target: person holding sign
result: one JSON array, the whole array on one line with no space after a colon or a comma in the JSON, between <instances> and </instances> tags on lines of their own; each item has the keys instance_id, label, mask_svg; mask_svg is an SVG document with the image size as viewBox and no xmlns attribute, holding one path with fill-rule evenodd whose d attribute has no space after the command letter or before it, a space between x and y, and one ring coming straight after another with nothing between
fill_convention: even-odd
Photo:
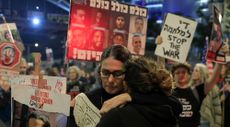
<instances>
[{"instance_id":1,"label":"person holding sign","mask_svg":"<svg viewBox=\"0 0 230 127\"><path fill-rule=\"evenodd\" d=\"M202 101L206 95L213 87L216 83L216 78L219 75L222 65L218 64L215 67L213 76L205 82L193 87L190 86L189 81L190 83L191 72L191 68L189 64L185 63L178 63L172 66L172 73L176 84L176 88L173 91L173 95L177 97L181 102L183 106L184 107L182 112L179 117L179 127L198 127L200 124L200 116L199 112L201 104L197 101L197 95L201 103ZM124 94L122 94L117 97L106 101L101 110L102 113L108 112L110 109L118 106L127 102L134 101L140 101L141 99L136 96L128 94L128 96ZM222 48L223 52L227 52L229 48L223 47ZM140 102L145 102L149 99L144 99ZM163 42L158 43L159 44Z\"/></svg>"},{"instance_id":2,"label":"person holding sign","mask_svg":"<svg viewBox=\"0 0 230 127\"><path fill-rule=\"evenodd\" d=\"M127 88L127 92L130 94L138 93L142 94L139 99L149 100L149 102L143 103L138 102L134 101L125 105L121 107L115 108L103 115L100 121L96 127L174 127L177 123L177 118L182 108L180 102L174 97L170 96L173 82L172 80L172 76L169 71L163 69L159 69L154 61L150 61L150 60L144 57L140 57L138 58L127 62L126 67L125 82L124 84Z\"/></svg>"},{"instance_id":3,"label":"person holding sign","mask_svg":"<svg viewBox=\"0 0 230 127\"><path fill-rule=\"evenodd\" d=\"M205 74L209 73L207 72L202 72L206 68L197 63L192 74L191 76L191 68L189 64L185 63L175 63L172 68L172 73L176 84L176 88L173 91L173 95L177 97L181 102L184 108L179 118L179 127L198 127L200 124L200 112L201 103L206 96L213 88L216 84L217 83L217 79L215 78L219 77L220 71L222 67L222 65L217 63L214 69L213 75L211 77L207 77ZM228 52L228 46L226 45L221 48L221 49L224 53ZM162 41L161 37L159 35L157 38L158 41ZM159 44L163 42L157 42Z\"/></svg>"}]
</instances>

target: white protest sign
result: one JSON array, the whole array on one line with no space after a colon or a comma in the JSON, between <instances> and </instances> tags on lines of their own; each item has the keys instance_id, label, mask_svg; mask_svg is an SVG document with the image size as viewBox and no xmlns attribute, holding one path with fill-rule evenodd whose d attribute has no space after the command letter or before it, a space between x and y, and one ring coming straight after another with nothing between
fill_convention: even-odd
<instances>
[{"instance_id":1,"label":"white protest sign","mask_svg":"<svg viewBox=\"0 0 230 127\"><path fill-rule=\"evenodd\" d=\"M66 92L66 78L62 77L50 76L43 76L43 88L41 89L45 89L50 91L53 90L51 91L56 91L56 92L65 94ZM34 87L38 87L38 81L39 77L38 76L30 75L20 75L16 77L15 77L11 80L11 84L14 85L26 85Z\"/></svg>"},{"instance_id":2,"label":"white protest sign","mask_svg":"<svg viewBox=\"0 0 230 127\"><path fill-rule=\"evenodd\" d=\"M62 113L65 115L69 116L70 98L70 96L65 94L58 93L53 91L49 91L45 89L37 89L36 87L25 85L14 85L12 88L12 96L15 100L32 108L48 112L53 112Z\"/></svg>"},{"instance_id":3,"label":"white protest sign","mask_svg":"<svg viewBox=\"0 0 230 127\"><path fill-rule=\"evenodd\" d=\"M17 76L16 76L10 81L12 93L12 97L17 101L30 107L48 112L55 112L62 113L66 115L69 115L70 100L70 96L65 94L64 94L66 90L66 78L62 77L44 76L42 80L42 88L38 88L38 81L39 77L38 76L30 75L19 75Z\"/></svg>"},{"instance_id":4,"label":"white protest sign","mask_svg":"<svg viewBox=\"0 0 230 127\"><path fill-rule=\"evenodd\" d=\"M99 112L99 109L96 108L84 93L82 93L75 97L76 102L74 108L74 114L75 120L78 126L81 127L95 127L100 120L101 116Z\"/></svg>"},{"instance_id":5,"label":"white protest sign","mask_svg":"<svg viewBox=\"0 0 230 127\"><path fill-rule=\"evenodd\" d=\"M158 45L155 51L155 54L159 56L179 62L186 62L186 60L194 34L197 24L197 22L174 14L168 13L164 24L160 35L163 39L163 43Z\"/></svg>"}]
</instances>

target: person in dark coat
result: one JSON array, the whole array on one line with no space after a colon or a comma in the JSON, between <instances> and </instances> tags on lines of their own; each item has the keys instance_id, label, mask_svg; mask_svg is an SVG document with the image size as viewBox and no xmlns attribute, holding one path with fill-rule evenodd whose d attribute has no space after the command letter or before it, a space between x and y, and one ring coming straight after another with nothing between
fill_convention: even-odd
<instances>
[{"instance_id":1,"label":"person in dark coat","mask_svg":"<svg viewBox=\"0 0 230 127\"><path fill-rule=\"evenodd\" d=\"M98 68L98 77L99 83L102 85L99 88L94 90L87 93L86 94L90 101L99 109L102 107L103 102L119 94L124 92L123 84L125 72L125 63L131 58L131 54L127 48L121 45L115 45L105 49L101 57L101 62Z\"/></svg>"},{"instance_id":2,"label":"person in dark coat","mask_svg":"<svg viewBox=\"0 0 230 127\"><path fill-rule=\"evenodd\" d=\"M163 69L159 69L156 64L154 66L153 62L146 58L142 57L132 60L127 63L125 77L125 87L128 93L137 97L137 94L141 95L137 100L133 100L122 107L117 107L104 114L101 119L97 126L98 127L175 127L177 124L177 120L182 110L182 106L179 101L175 97L171 96L172 82L172 76L169 71ZM139 100L142 98L143 102Z\"/></svg>"},{"instance_id":3,"label":"person in dark coat","mask_svg":"<svg viewBox=\"0 0 230 127\"><path fill-rule=\"evenodd\" d=\"M125 63L131 58L131 54L128 49L124 46L120 45L114 45L104 50L103 54L102 54L100 63L97 69L98 82L101 86L89 92L86 92L85 94L93 105L100 109L105 101L111 98L124 92L125 92L123 82L124 82L125 74ZM78 116L78 114L74 114L75 119L77 123L81 123L81 121L77 121L78 118L83 116Z\"/></svg>"}]
</instances>

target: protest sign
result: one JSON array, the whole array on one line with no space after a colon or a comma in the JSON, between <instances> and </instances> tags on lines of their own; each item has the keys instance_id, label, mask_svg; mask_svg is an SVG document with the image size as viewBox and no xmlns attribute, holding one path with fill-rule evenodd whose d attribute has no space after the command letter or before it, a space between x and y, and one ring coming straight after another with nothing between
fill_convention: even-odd
<instances>
[{"instance_id":1,"label":"protest sign","mask_svg":"<svg viewBox=\"0 0 230 127\"><path fill-rule=\"evenodd\" d=\"M74 108L74 112L75 120L78 126L81 127L95 127L100 120L101 116L99 112L99 109L96 108L84 93L82 93L75 97L76 102Z\"/></svg>"},{"instance_id":2,"label":"protest sign","mask_svg":"<svg viewBox=\"0 0 230 127\"><path fill-rule=\"evenodd\" d=\"M21 53L24 49L24 45L23 45L18 31L15 23L2 23L4 24L0 24L0 69L6 69L14 71L19 71L19 65L21 60L21 56L23 54Z\"/></svg>"},{"instance_id":3,"label":"protest sign","mask_svg":"<svg viewBox=\"0 0 230 127\"><path fill-rule=\"evenodd\" d=\"M36 87L25 85L14 85L12 88L12 96L14 99L15 100L32 108L39 110L50 112L62 113L68 116L69 114L70 100L70 96L65 94L58 93L53 91L49 91L45 89L37 89Z\"/></svg>"},{"instance_id":4,"label":"protest sign","mask_svg":"<svg viewBox=\"0 0 230 127\"><path fill-rule=\"evenodd\" d=\"M226 56L225 52L224 52L220 49L222 48L224 44L223 42L222 35L221 22L222 18L221 14L218 9L214 6L213 7L213 22L211 35L208 47L208 50L206 58L207 59L211 61L217 62L220 63L225 63L226 61Z\"/></svg>"},{"instance_id":5,"label":"protest sign","mask_svg":"<svg viewBox=\"0 0 230 127\"><path fill-rule=\"evenodd\" d=\"M49 91L53 91L64 94L66 93L66 78L62 77L50 76L43 76L42 83L43 85L41 89L45 89ZM16 85L27 85L29 86L38 88L38 82L39 78L38 76L28 75L17 75L19 76L15 76L11 81L11 84Z\"/></svg>"},{"instance_id":6,"label":"protest sign","mask_svg":"<svg viewBox=\"0 0 230 127\"><path fill-rule=\"evenodd\" d=\"M62 113L66 115L68 115L70 104L70 96L64 94L66 90L66 78L60 77L44 76L42 82L43 86L39 88L38 85L38 81L39 77L38 76L26 75L18 75L13 78L10 83L11 84L12 96L15 100L30 107L41 110L49 112L55 112ZM25 90L24 91L24 92L21 91ZM61 107L62 109L59 108Z\"/></svg>"},{"instance_id":7,"label":"protest sign","mask_svg":"<svg viewBox=\"0 0 230 127\"><path fill-rule=\"evenodd\" d=\"M1 51L0 60L0 68L10 69L13 70L13 69L17 70L16 68L18 64L19 66L21 59L21 55L22 55L20 50L17 46L17 45L13 43L9 43L5 42L6 43L0 43L0 53Z\"/></svg>"},{"instance_id":8,"label":"protest sign","mask_svg":"<svg viewBox=\"0 0 230 127\"><path fill-rule=\"evenodd\" d=\"M126 46L132 51L134 50L133 54L144 55L146 39L147 23L147 8L121 3L117 1L103 0L72 0L71 3L69 26L67 38L67 59L74 59L92 61L99 61L102 53L105 48L112 45L116 44L120 44ZM137 43L138 40L138 44L134 45L133 41L134 35Z\"/></svg>"},{"instance_id":9,"label":"protest sign","mask_svg":"<svg viewBox=\"0 0 230 127\"><path fill-rule=\"evenodd\" d=\"M0 43L7 42L15 43L20 50L22 51L24 50L24 46L22 42L22 40L20 36L19 31L18 32L17 27L15 23L2 23L4 24L0 24Z\"/></svg>"},{"instance_id":10,"label":"protest sign","mask_svg":"<svg viewBox=\"0 0 230 127\"><path fill-rule=\"evenodd\" d=\"M162 37L163 41L163 43L158 45L155 51L155 54L162 57L175 61L180 62L186 62L186 60L195 31L197 24L198 23L194 21L184 17L169 13L168 13L165 20L160 36Z\"/></svg>"}]
</instances>

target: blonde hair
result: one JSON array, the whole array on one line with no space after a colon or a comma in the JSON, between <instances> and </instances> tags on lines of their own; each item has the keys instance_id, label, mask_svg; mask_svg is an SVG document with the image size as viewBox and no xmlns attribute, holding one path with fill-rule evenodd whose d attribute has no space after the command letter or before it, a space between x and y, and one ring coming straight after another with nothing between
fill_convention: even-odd
<instances>
[{"instance_id":1,"label":"blonde hair","mask_svg":"<svg viewBox=\"0 0 230 127\"><path fill-rule=\"evenodd\" d=\"M204 83L205 84L209 78L209 74L207 66L201 63L197 63L194 68L196 68L196 66L199 70L200 77L199 80L200 83ZM195 81L192 79L191 78L190 84L193 85L194 85Z\"/></svg>"},{"instance_id":2,"label":"blonde hair","mask_svg":"<svg viewBox=\"0 0 230 127\"><path fill-rule=\"evenodd\" d=\"M76 78L78 79L81 75L81 72L79 68L80 67L78 67L74 65L72 67L71 65L68 69L68 74L67 74L69 78L69 73L72 69L76 74Z\"/></svg>"}]
</instances>

